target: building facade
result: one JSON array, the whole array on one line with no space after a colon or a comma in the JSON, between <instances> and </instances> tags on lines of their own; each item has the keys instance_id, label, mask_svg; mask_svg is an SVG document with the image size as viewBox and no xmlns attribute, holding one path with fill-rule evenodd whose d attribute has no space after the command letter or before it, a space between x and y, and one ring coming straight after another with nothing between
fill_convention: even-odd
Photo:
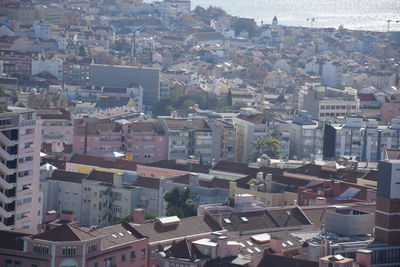
<instances>
[{"instance_id":1,"label":"building facade","mask_svg":"<svg viewBox=\"0 0 400 267\"><path fill-rule=\"evenodd\" d=\"M0 229L19 229L26 228L34 230L37 229L37 225L41 222L42 214L41 206L42 196L39 190L40 138L41 126L40 120L37 120L35 111L27 109L10 107L7 109L6 103L2 102L0 116L1 128L0 139L1 145L0 154L1 158L0 169L2 176L0 179Z\"/></svg>"}]
</instances>

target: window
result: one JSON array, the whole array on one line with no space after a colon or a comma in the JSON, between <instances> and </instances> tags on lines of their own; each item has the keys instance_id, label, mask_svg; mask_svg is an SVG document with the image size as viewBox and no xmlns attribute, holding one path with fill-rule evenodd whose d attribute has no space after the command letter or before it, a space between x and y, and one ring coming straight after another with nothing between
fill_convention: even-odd
<instances>
[{"instance_id":1,"label":"window","mask_svg":"<svg viewBox=\"0 0 400 267\"><path fill-rule=\"evenodd\" d=\"M74 247L63 247L62 251L62 255L65 256L75 256L76 254L76 248Z\"/></svg>"},{"instance_id":2,"label":"window","mask_svg":"<svg viewBox=\"0 0 400 267\"><path fill-rule=\"evenodd\" d=\"M6 265L4 266L9 267L21 267L21 263L20 261L16 261L6 260Z\"/></svg>"},{"instance_id":3,"label":"window","mask_svg":"<svg viewBox=\"0 0 400 267\"><path fill-rule=\"evenodd\" d=\"M135 251L131 251L130 257L131 259L135 259L136 258L136 254Z\"/></svg>"},{"instance_id":4,"label":"window","mask_svg":"<svg viewBox=\"0 0 400 267\"><path fill-rule=\"evenodd\" d=\"M97 249L97 245L96 244L92 244L88 246L88 254L91 253L95 252Z\"/></svg>"},{"instance_id":5,"label":"window","mask_svg":"<svg viewBox=\"0 0 400 267\"><path fill-rule=\"evenodd\" d=\"M34 254L47 255L48 255L49 251L49 247L47 246L45 246L36 244L34 245L33 246L33 250Z\"/></svg>"},{"instance_id":6,"label":"window","mask_svg":"<svg viewBox=\"0 0 400 267\"><path fill-rule=\"evenodd\" d=\"M126 261L126 257L124 253L122 256L121 254L121 261L124 262Z\"/></svg>"},{"instance_id":7,"label":"window","mask_svg":"<svg viewBox=\"0 0 400 267\"><path fill-rule=\"evenodd\" d=\"M141 257L144 258L146 254L146 249L144 248L142 249L141 250Z\"/></svg>"}]
</instances>

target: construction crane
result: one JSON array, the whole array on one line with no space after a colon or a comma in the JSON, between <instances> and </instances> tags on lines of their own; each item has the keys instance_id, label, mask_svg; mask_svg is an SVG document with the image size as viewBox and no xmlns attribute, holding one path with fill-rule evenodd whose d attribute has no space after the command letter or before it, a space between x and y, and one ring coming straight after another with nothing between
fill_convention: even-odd
<instances>
[{"instance_id":1,"label":"construction crane","mask_svg":"<svg viewBox=\"0 0 400 267\"><path fill-rule=\"evenodd\" d=\"M131 46L130 63L132 66L135 62L136 65L136 34L140 32L145 26L146 25L143 25L132 31Z\"/></svg>"}]
</instances>

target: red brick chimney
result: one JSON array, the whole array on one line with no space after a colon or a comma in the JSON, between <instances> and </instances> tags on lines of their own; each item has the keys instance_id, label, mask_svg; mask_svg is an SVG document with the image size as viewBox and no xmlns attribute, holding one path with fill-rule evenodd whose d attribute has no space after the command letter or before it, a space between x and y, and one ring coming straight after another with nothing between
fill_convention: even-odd
<instances>
[{"instance_id":1,"label":"red brick chimney","mask_svg":"<svg viewBox=\"0 0 400 267\"><path fill-rule=\"evenodd\" d=\"M372 265L372 251L363 249L358 249L356 253L356 264L357 262L360 266L361 267L371 267Z\"/></svg>"},{"instance_id":2,"label":"red brick chimney","mask_svg":"<svg viewBox=\"0 0 400 267\"><path fill-rule=\"evenodd\" d=\"M146 222L145 217L145 213L143 209L139 208L138 208L134 210L132 214L133 220L134 223L139 224L144 224Z\"/></svg>"}]
</instances>

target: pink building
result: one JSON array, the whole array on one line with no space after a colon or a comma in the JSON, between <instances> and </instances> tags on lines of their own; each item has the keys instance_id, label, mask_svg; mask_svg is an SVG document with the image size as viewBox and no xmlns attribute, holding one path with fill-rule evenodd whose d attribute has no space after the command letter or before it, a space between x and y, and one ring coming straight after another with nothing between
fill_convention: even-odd
<instances>
[{"instance_id":1,"label":"pink building","mask_svg":"<svg viewBox=\"0 0 400 267\"><path fill-rule=\"evenodd\" d=\"M146 266L147 262L147 253L148 239L142 235L127 223L119 224L99 229L91 228L77 228L67 224L58 227L37 235L28 235L23 233L6 231L0 231L0 255L0 266L36 266L45 267L56 266L81 267L86 266L111 267Z\"/></svg>"},{"instance_id":2,"label":"pink building","mask_svg":"<svg viewBox=\"0 0 400 267\"><path fill-rule=\"evenodd\" d=\"M0 173L0 229L29 229L35 231L42 218L41 201L43 197L39 190L40 139L41 125L40 121L36 119L36 115L35 111L29 109L13 107L7 107L5 98L1 98L0 101Z\"/></svg>"},{"instance_id":3,"label":"pink building","mask_svg":"<svg viewBox=\"0 0 400 267\"><path fill-rule=\"evenodd\" d=\"M73 121L69 112L62 109L50 108L47 109L43 109L37 110L37 116L41 118L43 127L41 135L42 141L42 149L48 150L44 152L63 152L65 148L68 148L72 146L73 138ZM58 148L62 147L62 149Z\"/></svg>"},{"instance_id":4,"label":"pink building","mask_svg":"<svg viewBox=\"0 0 400 267\"><path fill-rule=\"evenodd\" d=\"M125 120L115 122L107 119L102 120L91 118L85 118L75 121L73 144L73 153L100 156L114 152L118 152L127 154L127 158L140 162L147 163L162 160L167 158L167 146L168 138L165 134L162 128L158 122L132 122Z\"/></svg>"},{"instance_id":5,"label":"pink building","mask_svg":"<svg viewBox=\"0 0 400 267\"><path fill-rule=\"evenodd\" d=\"M389 98L387 97L386 96L384 101L381 105L380 111L382 119L387 123L392 121L392 119L400 116L400 98L397 96L393 95L393 96Z\"/></svg>"}]
</instances>

